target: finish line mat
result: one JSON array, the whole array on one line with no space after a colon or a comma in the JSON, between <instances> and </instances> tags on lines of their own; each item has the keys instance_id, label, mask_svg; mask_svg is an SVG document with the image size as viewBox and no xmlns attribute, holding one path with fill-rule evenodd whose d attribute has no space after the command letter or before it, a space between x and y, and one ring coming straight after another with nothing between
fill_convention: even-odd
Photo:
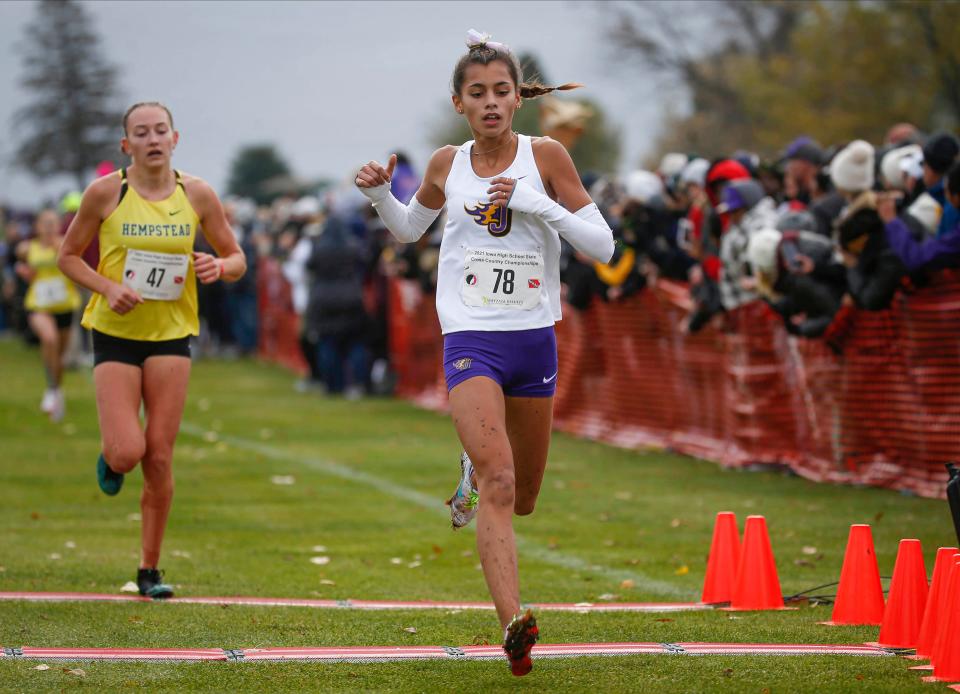
<instances>
[{"instance_id":1,"label":"finish line mat","mask_svg":"<svg viewBox=\"0 0 960 694\"><path fill-rule=\"evenodd\" d=\"M436 646L390 647L377 646L371 647L271 648L231 649L212 648L192 649L31 648L3 648L0 660L13 659L88 661L285 661L289 660L330 662L373 663L412 660L501 660L506 656L500 646L479 646L445 647ZM666 643L576 643L572 644L541 644L533 647L533 658L567 658L592 656L663 655L756 655L779 656L828 655L863 656L894 656L895 651L871 646L807 644Z\"/></svg>"},{"instance_id":2,"label":"finish line mat","mask_svg":"<svg viewBox=\"0 0 960 694\"><path fill-rule=\"evenodd\" d=\"M364 600L336 600L248 597L177 597L159 601L138 595L55 592L0 592L0 601L55 602L158 602L184 604L303 607L331 609L384 610L430 610L434 609L483 610L494 610L493 604L482 602L388 601ZM650 613L707 610L713 609L710 605L699 603L535 603L526 606L543 611L578 612L646 612Z\"/></svg>"}]
</instances>

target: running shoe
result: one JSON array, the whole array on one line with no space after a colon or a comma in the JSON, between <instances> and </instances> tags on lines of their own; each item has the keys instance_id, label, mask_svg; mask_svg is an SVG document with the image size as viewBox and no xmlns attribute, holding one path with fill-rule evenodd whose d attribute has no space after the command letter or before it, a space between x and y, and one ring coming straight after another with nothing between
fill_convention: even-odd
<instances>
[{"instance_id":1,"label":"running shoe","mask_svg":"<svg viewBox=\"0 0 960 694\"><path fill-rule=\"evenodd\" d=\"M539 639L539 631L532 610L528 609L523 613L516 615L507 626L505 630L503 647L509 661L512 674L516 676L522 676L528 674L533 667L530 655L532 649Z\"/></svg>"},{"instance_id":2,"label":"running shoe","mask_svg":"<svg viewBox=\"0 0 960 694\"><path fill-rule=\"evenodd\" d=\"M116 495L120 490L123 484L124 476L122 473L118 473L112 470L107 463L102 453L98 456L97 467L97 478L99 486L104 493L111 496Z\"/></svg>"},{"instance_id":3,"label":"running shoe","mask_svg":"<svg viewBox=\"0 0 960 694\"><path fill-rule=\"evenodd\" d=\"M155 568L139 568L137 574L137 585L141 595L155 599L164 599L174 597L173 587L162 582L163 576L163 572Z\"/></svg>"},{"instance_id":4,"label":"running shoe","mask_svg":"<svg viewBox=\"0 0 960 694\"><path fill-rule=\"evenodd\" d=\"M64 393L61 389L57 389L54 391L53 404L51 409L49 412L49 416L52 422L57 423L63 420L65 415L66 405Z\"/></svg>"},{"instance_id":5,"label":"running shoe","mask_svg":"<svg viewBox=\"0 0 960 694\"><path fill-rule=\"evenodd\" d=\"M56 390L47 387L44 392L40 406L41 411L49 415L53 410L56 397Z\"/></svg>"},{"instance_id":6,"label":"running shoe","mask_svg":"<svg viewBox=\"0 0 960 694\"><path fill-rule=\"evenodd\" d=\"M452 526L454 530L464 527L474 518L478 510L479 492L475 485L475 475L473 465L467 453L463 452L460 459L461 473L461 479L454 494L446 503L450 508Z\"/></svg>"}]
</instances>

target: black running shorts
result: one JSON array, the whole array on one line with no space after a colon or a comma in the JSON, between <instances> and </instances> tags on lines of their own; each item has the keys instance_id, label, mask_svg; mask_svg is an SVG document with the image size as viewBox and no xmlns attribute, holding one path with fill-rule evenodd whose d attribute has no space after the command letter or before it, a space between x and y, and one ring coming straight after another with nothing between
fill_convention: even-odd
<instances>
[{"instance_id":1,"label":"black running shorts","mask_svg":"<svg viewBox=\"0 0 960 694\"><path fill-rule=\"evenodd\" d=\"M154 356L179 356L190 358L191 354L189 340L189 336L171 340L157 341L134 340L116 337L92 330L95 366L105 362L119 362L143 368L142 367L147 358Z\"/></svg>"}]
</instances>

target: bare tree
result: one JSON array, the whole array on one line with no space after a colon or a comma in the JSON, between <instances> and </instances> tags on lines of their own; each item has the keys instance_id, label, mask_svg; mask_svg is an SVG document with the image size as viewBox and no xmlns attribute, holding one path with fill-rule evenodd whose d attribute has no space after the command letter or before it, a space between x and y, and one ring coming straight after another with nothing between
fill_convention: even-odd
<instances>
[{"instance_id":1,"label":"bare tree","mask_svg":"<svg viewBox=\"0 0 960 694\"><path fill-rule=\"evenodd\" d=\"M38 177L64 173L72 175L81 189L85 184L88 173L99 162L115 154L122 112L117 106L116 70L101 57L98 38L84 9L74 0L43 0L38 4L36 18L27 26L25 39L21 45L24 72L21 83L35 98L15 114L16 130L24 134L15 154L17 162Z\"/></svg>"}]
</instances>

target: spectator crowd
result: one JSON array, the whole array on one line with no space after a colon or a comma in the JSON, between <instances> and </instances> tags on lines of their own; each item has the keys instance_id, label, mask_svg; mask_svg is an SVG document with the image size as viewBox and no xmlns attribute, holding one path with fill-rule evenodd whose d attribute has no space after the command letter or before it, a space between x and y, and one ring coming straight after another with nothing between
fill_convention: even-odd
<instances>
[{"instance_id":1,"label":"spectator crowd","mask_svg":"<svg viewBox=\"0 0 960 694\"><path fill-rule=\"evenodd\" d=\"M711 161L691 153L666 153L655 170L636 170L621 178L583 173L585 185L614 231L617 249L609 264L594 263L565 243L560 267L565 301L574 309L585 309L593 300L617 301L643 290L661 277L689 285L691 308L682 328L693 334L749 302L767 302L794 336L824 340L839 350L845 314L854 308L871 311L887 309L897 292L924 285L933 271L960 265L960 141L948 132L926 135L907 123L892 127L881 145L859 140L827 148L805 136L788 143L776 161L765 161L745 149ZM196 347L200 354L249 355L256 351L258 336L257 264L277 263L290 286L292 306L299 318L300 348L310 371L297 387L355 397L390 392L388 285L392 276L416 280L427 293L434 289L444 218L443 214L416 244L395 243L364 197L347 182L310 195L283 195L264 207L246 199L225 199L228 218L250 262L246 278L235 284L216 283L198 287L202 328ZM79 203L79 194L71 193L53 210L21 211L0 207L0 254L3 264L0 330L17 331L32 341L22 307L30 277L17 253L20 242L33 236L38 218L54 216L64 232ZM420 183L411 161L401 154L393 180L394 195L408 203ZM75 359L84 359L86 338L76 326ZM96 244L88 250L87 261L96 267Z\"/></svg>"}]
</instances>

